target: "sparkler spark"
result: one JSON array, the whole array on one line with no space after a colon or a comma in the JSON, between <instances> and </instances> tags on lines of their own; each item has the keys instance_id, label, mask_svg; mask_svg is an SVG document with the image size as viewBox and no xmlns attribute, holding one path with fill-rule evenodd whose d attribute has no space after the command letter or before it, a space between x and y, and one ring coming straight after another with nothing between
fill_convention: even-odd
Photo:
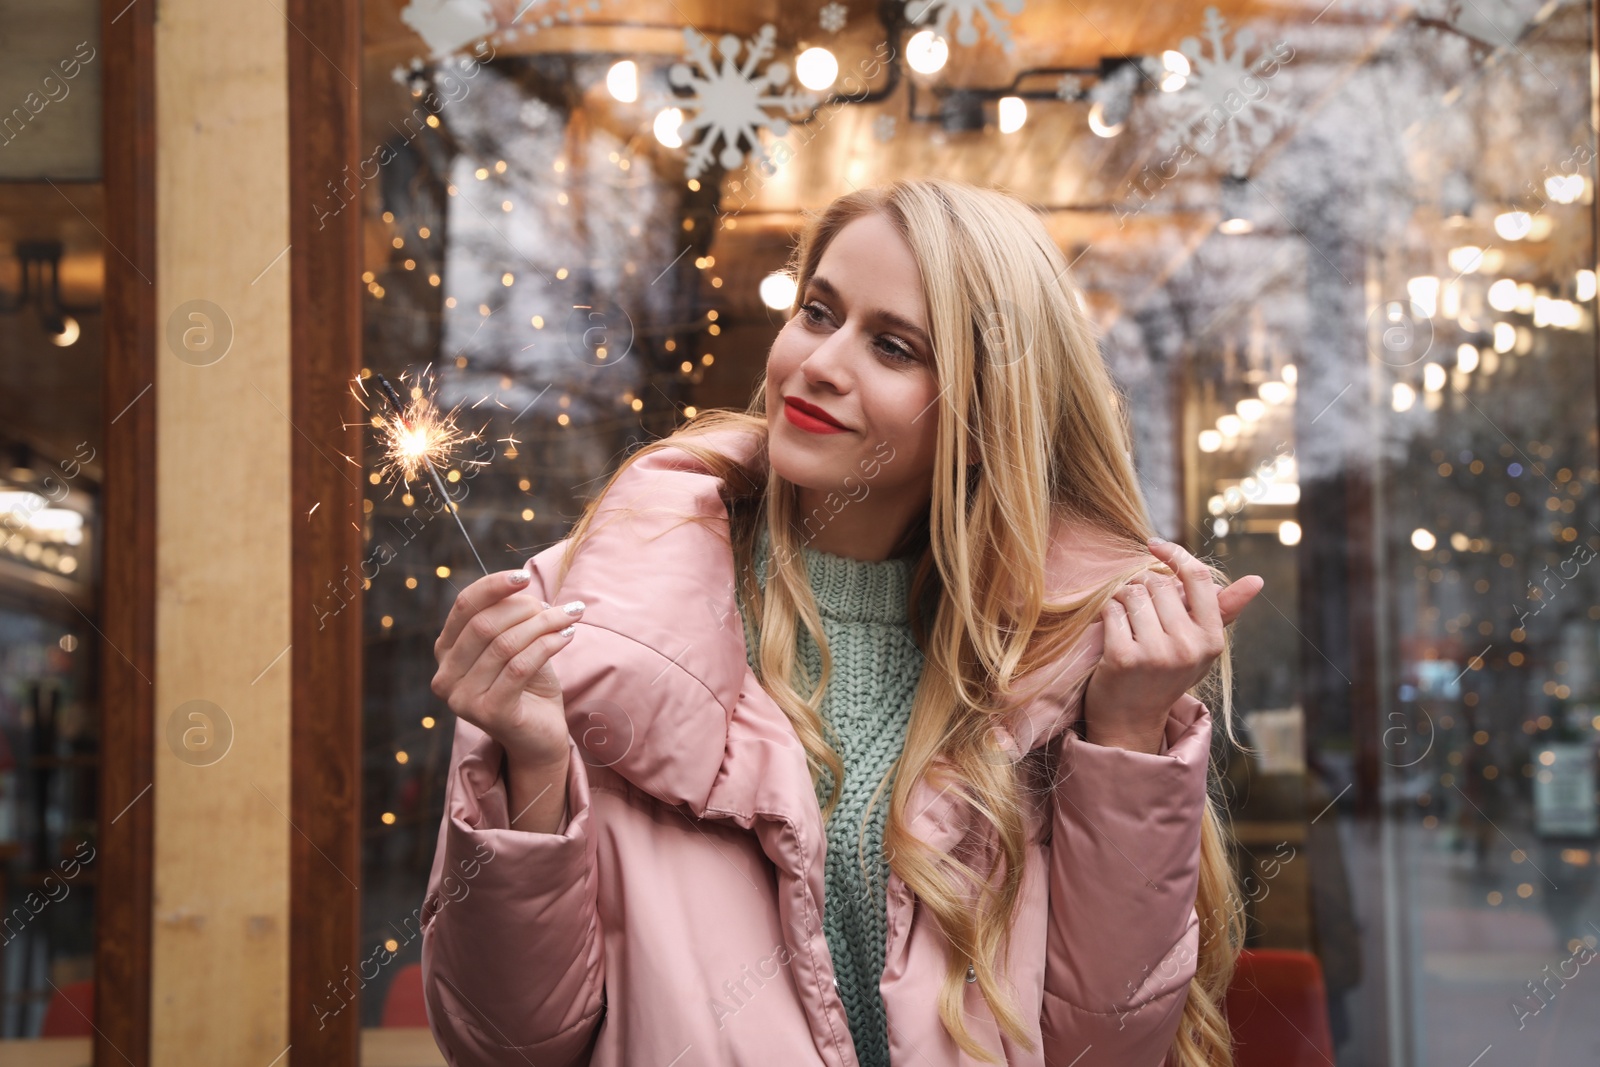
<instances>
[{"instance_id":1,"label":"sparkler spark","mask_svg":"<svg viewBox=\"0 0 1600 1067\"><path fill-rule=\"evenodd\" d=\"M407 482L418 477L425 469L438 463L447 463L455 447L465 437L449 418L423 396L413 400L395 422L389 424L389 437L386 459L395 471Z\"/></svg>"},{"instance_id":2,"label":"sparkler spark","mask_svg":"<svg viewBox=\"0 0 1600 1067\"><path fill-rule=\"evenodd\" d=\"M374 414L371 421L384 435L384 450L377 470L381 481L387 475L397 476L410 491L410 483L426 474L444 507L449 510L481 569L488 572L459 515L457 506L451 499L438 472L437 465L448 465L457 446L466 441L481 439L481 433L465 433L454 423L455 410L445 413L432 401L430 389L420 385L411 386L411 401L406 404L386 377L375 372L371 374L388 406L389 415ZM365 394L365 384L359 378L355 381Z\"/></svg>"},{"instance_id":3,"label":"sparkler spark","mask_svg":"<svg viewBox=\"0 0 1600 1067\"><path fill-rule=\"evenodd\" d=\"M382 374L373 374L387 403L389 414L373 414L372 423L383 435L383 453L377 469L382 479L394 478L405 484L409 491L411 482L420 478L433 467L448 466L456 448L464 442L478 439L479 434L462 432L454 421L455 411L447 413L440 410L429 395L431 391L421 386L412 386L410 403L403 402L400 395Z\"/></svg>"}]
</instances>

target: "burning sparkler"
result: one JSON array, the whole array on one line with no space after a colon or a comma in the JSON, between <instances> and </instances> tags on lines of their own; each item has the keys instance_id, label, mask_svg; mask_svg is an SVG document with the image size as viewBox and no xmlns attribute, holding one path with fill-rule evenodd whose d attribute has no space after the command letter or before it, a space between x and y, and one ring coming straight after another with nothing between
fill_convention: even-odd
<instances>
[{"instance_id":1,"label":"burning sparkler","mask_svg":"<svg viewBox=\"0 0 1600 1067\"><path fill-rule=\"evenodd\" d=\"M372 376L390 409L391 418L376 416L375 420L386 435L381 471L397 475L407 486L425 470L445 507L449 510L481 569L489 573L459 516L457 507L450 498L439 475L436 463L448 463L454 448L463 441L476 438L478 434L464 434L454 423L454 412L444 413L433 403L425 389L415 388L411 404L405 404L394 387L384 375L374 372ZM365 387L358 378L356 383L365 391Z\"/></svg>"}]
</instances>

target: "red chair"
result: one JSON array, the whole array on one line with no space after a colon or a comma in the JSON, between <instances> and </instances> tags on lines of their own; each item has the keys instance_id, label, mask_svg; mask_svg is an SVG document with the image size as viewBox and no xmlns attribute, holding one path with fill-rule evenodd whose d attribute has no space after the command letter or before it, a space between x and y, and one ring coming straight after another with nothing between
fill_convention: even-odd
<instances>
[{"instance_id":1,"label":"red chair","mask_svg":"<svg viewBox=\"0 0 1600 1067\"><path fill-rule=\"evenodd\" d=\"M93 1034L92 1020L94 1013L94 984L92 978L70 983L55 990L47 1007L39 1038L89 1037Z\"/></svg>"},{"instance_id":2,"label":"red chair","mask_svg":"<svg viewBox=\"0 0 1600 1067\"><path fill-rule=\"evenodd\" d=\"M1335 1062L1321 966L1317 958L1308 952L1276 949L1245 949L1240 952L1237 967L1224 1001L1234 1043L1236 1067L1324 1067Z\"/></svg>"},{"instance_id":3,"label":"red chair","mask_svg":"<svg viewBox=\"0 0 1600 1067\"><path fill-rule=\"evenodd\" d=\"M383 1015L381 1025L385 1028L424 1028L428 1026L422 977L421 963L412 963L402 967L395 975L386 991Z\"/></svg>"}]
</instances>

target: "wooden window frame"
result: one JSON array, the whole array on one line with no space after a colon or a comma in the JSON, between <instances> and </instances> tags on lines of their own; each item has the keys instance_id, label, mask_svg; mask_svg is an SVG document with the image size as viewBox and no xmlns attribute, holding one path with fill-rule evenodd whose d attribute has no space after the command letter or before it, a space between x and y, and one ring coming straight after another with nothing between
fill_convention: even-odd
<instances>
[{"instance_id":1,"label":"wooden window frame","mask_svg":"<svg viewBox=\"0 0 1600 1067\"><path fill-rule=\"evenodd\" d=\"M324 984L358 959L359 895L340 870L360 870L361 610L346 611L321 624L314 609L317 582L359 563L363 538L347 517L362 514L360 485L326 461L327 454L360 457L361 433L351 414L346 384L360 370L360 209L318 219L319 193L357 166L360 124L361 6L357 0L287 0L291 274L291 400L294 425L290 514L307 515L320 500L326 523L295 523L292 543L291 818L288 1028L297 1059L353 1067L359 1060L360 1012L342 1012L322 1023L314 1008ZM122 413L122 405L156 380L161 332L157 299L155 4L107 0L101 6L105 228L105 528L117 532L104 543L101 735L104 763L100 805L101 884L119 888L96 901L94 1064L150 1065L153 853L156 636L156 391Z\"/></svg>"}]
</instances>

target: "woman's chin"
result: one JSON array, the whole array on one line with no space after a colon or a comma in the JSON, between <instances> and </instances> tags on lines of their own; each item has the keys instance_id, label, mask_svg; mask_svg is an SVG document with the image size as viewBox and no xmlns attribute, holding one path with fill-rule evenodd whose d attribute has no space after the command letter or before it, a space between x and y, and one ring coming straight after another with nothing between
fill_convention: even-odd
<instances>
[{"instance_id":1,"label":"woman's chin","mask_svg":"<svg viewBox=\"0 0 1600 1067\"><path fill-rule=\"evenodd\" d=\"M768 459L772 470L787 482L803 489L812 489L819 486L836 484L839 480L838 464L834 462L822 462L819 457L799 454L793 443L784 439L781 432L769 437Z\"/></svg>"}]
</instances>

